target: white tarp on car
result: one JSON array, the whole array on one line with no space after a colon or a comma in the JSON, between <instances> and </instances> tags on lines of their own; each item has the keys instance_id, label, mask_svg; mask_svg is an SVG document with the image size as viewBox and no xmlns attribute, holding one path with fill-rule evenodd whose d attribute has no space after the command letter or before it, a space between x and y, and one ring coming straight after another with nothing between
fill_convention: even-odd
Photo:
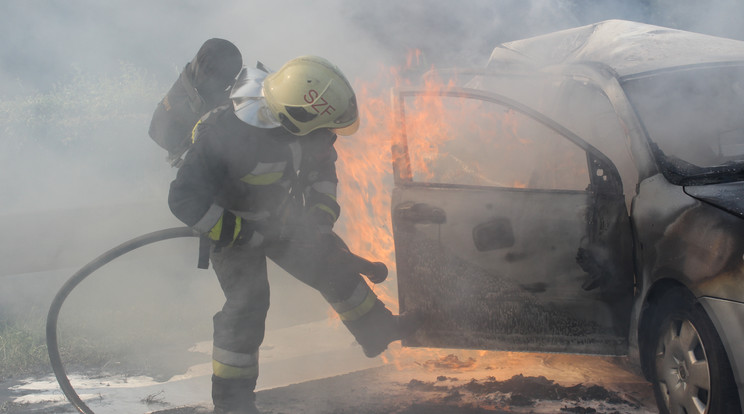
<instances>
[{"instance_id":1,"label":"white tarp on car","mask_svg":"<svg viewBox=\"0 0 744 414\"><path fill-rule=\"evenodd\" d=\"M543 66L584 62L597 62L611 67L620 77L668 67L730 61L744 61L744 41L740 41L623 20L609 20L594 24L501 44L494 49L487 66L495 68L518 64Z\"/></svg>"}]
</instances>

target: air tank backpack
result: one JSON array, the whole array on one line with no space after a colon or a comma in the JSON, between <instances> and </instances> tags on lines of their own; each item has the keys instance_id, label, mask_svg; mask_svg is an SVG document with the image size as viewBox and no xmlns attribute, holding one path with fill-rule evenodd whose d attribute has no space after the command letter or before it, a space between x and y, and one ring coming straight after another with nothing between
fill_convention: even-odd
<instances>
[{"instance_id":1,"label":"air tank backpack","mask_svg":"<svg viewBox=\"0 0 744 414\"><path fill-rule=\"evenodd\" d=\"M192 143L191 137L193 128L201 117L213 109L229 102L229 90L242 66L242 56L235 45L224 39L213 38L206 41L201 47L194 58L185 67L166 95L158 104L154 112L149 129L149 136L169 153L167 159L172 166L179 167L182 162L182 157Z\"/></svg>"}]
</instances>

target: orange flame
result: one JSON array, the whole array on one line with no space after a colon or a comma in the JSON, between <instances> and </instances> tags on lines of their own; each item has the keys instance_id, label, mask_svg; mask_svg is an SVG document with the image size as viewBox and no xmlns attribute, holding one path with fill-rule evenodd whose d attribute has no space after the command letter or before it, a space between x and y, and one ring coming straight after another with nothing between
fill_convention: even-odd
<instances>
[{"instance_id":1,"label":"orange flame","mask_svg":"<svg viewBox=\"0 0 744 414\"><path fill-rule=\"evenodd\" d=\"M420 52L413 52L408 59L408 67L380 71L381 76L376 80L355 86L362 121L360 129L354 136L337 140L336 147L340 157L337 163L339 182L339 202L342 207L342 219L336 227L353 252L372 260L385 262L390 270L390 278L383 284L373 286L379 298L394 312L398 311L394 245L391 215L391 192L394 185L392 147L395 139L404 133L394 116L390 92L393 87L408 86L402 74L411 72L410 66L421 64L422 58ZM447 156L447 143L465 134L485 140L493 138L493 131L484 130L484 123L468 125L468 131L455 131L452 120L472 118L472 114L484 113L474 103L459 99L456 106L447 106L438 95L452 86L433 75L427 77L421 89L424 93L414 96L410 105L406 106L406 131L415 131L416 139L407 140L410 168L420 180L430 179L436 174L441 174L441 160ZM423 360L432 369L446 365L456 369L472 369L478 365L477 361L484 353L469 350L464 361L451 357L451 351L423 348L395 348L381 357L385 363L404 364L413 360ZM448 166L448 179L456 180L458 174L486 176L477 163L456 163ZM517 136L517 120L507 114L499 120L513 136ZM529 145L528 141L522 141L521 145ZM469 151L478 151L477 147Z\"/></svg>"},{"instance_id":2,"label":"orange flame","mask_svg":"<svg viewBox=\"0 0 744 414\"><path fill-rule=\"evenodd\" d=\"M379 70L381 75L377 80L355 85L360 112L361 126L358 133L351 137L339 139L336 144L339 157L337 164L339 180L339 202L342 208L342 218L336 227L352 251L370 260L385 262L391 273L385 284L373 286L378 296L388 307L397 312L398 307L397 294L389 291L390 287L395 288L395 256L391 217L391 193L393 186L393 173L391 149L394 137L402 133L393 116L393 108L389 99L392 88L404 84L402 73L422 65L423 57L419 50L409 52L406 67ZM437 152L433 146L427 151ZM429 118L420 122L433 122ZM426 118L426 110L420 113Z\"/></svg>"},{"instance_id":3,"label":"orange flame","mask_svg":"<svg viewBox=\"0 0 744 414\"><path fill-rule=\"evenodd\" d=\"M414 180L426 181L434 176L449 183L525 188L536 185L532 175L534 163L550 164L557 173L542 179L548 189L558 177L568 182L582 173L566 167L581 164L583 153L556 149L543 158L522 158L513 154L535 153L546 154L552 147L543 147L533 139L545 135L532 124L523 123L524 116L502 105L497 112L476 99L455 99L447 103L441 98L453 86L453 82L446 83L436 76L427 76L419 94L411 95L411 103L404 104L408 150L405 165ZM409 54L408 67L380 70L380 79L356 85L362 125L356 136L338 139L336 146L338 152L339 202L342 207L342 218L336 229L354 252L371 260L387 263L391 274L385 284L373 286L381 300L396 313L398 304L396 288L395 255L391 215L391 194L393 187L393 143L405 132L394 116L390 92L393 87L407 86L402 74L410 72L410 66L422 65L423 57L419 51ZM399 364L412 359L425 360L433 368L449 365L456 369L470 369L478 366L479 360L487 360L490 354L485 351L460 351L460 355L467 355L466 360L450 357L450 351L421 348L401 348L382 355L384 362ZM464 137L470 138L470 146L456 146L451 144ZM580 159L578 163L571 160L577 153Z\"/></svg>"},{"instance_id":4,"label":"orange flame","mask_svg":"<svg viewBox=\"0 0 744 414\"><path fill-rule=\"evenodd\" d=\"M368 259L387 263L391 275L384 284L373 286L378 296L392 311L397 311L398 305L395 278L395 252L391 216L391 194L393 186L393 158L391 150L395 139L403 134L402 125L397 124L392 110L391 88L411 86L405 78L406 74L419 72L424 60L420 51L414 51L409 54L406 67L379 70L379 79L355 85L361 120L361 128L353 137L341 137L336 144L339 157L337 164L339 180L339 202L342 208L342 217L336 228L352 251ZM415 97L406 115L406 131L416 131L417 139L411 139L407 141L410 166L419 179L425 180L433 177L433 163L447 153L445 145L462 133L453 132L452 118L464 118L466 114L476 113L477 109L462 103L460 107L446 107L436 95L452 86L452 82L446 84L434 74L426 77L421 90L426 92ZM479 174L480 167L475 164L458 164L451 174L465 171L470 174ZM491 136L478 129L468 132L474 135Z\"/></svg>"},{"instance_id":5,"label":"orange flame","mask_svg":"<svg viewBox=\"0 0 744 414\"><path fill-rule=\"evenodd\" d=\"M385 79L372 83L368 83L356 87L362 124L358 133L351 137L339 139L336 145L339 156L337 164L339 180L339 202L342 208L342 214L337 230L345 240L352 251L370 260L385 262L390 271L390 276L385 284L373 286L381 300L397 312L397 298L388 291L388 286L395 282L394 275L394 248L390 210L392 183L391 139L394 127L391 115L392 110L382 96L390 91L390 81Z\"/></svg>"},{"instance_id":6,"label":"orange flame","mask_svg":"<svg viewBox=\"0 0 744 414\"><path fill-rule=\"evenodd\" d=\"M336 230L342 235L352 251L372 260L385 262L393 274L395 254L390 213L391 191L393 187L392 147L394 138L402 134L401 127L394 118L390 92L393 87L406 86L407 82L402 75L423 64L421 51L412 51L408 57L406 67L379 71L381 78L355 86L360 111L361 125L358 133L351 137L339 139L335 145L340 157L337 163L339 182L339 202L342 207L342 218ZM446 110L442 106L442 101L423 93L415 99L416 112L406 114L407 129L426 135L426 139L409 140L409 153L416 155L411 159L412 169L422 174L424 179L430 177L431 161L445 153L443 145L456 135L441 114ZM433 92L448 88L437 78L432 76L428 78L422 90ZM397 307L397 300L388 296L385 301L390 306ZM464 113L473 110L466 107L458 109ZM385 284L377 288L385 291Z\"/></svg>"}]
</instances>

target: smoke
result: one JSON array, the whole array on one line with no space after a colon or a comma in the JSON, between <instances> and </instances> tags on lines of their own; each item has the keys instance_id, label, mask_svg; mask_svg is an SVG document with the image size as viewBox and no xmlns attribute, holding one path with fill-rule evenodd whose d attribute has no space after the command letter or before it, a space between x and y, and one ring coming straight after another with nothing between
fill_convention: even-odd
<instances>
[{"instance_id":1,"label":"smoke","mask_svg":"<svg viewBox=\"0 0 744 414\"><path fill-rule=\"evenodd\" d=\"M394 0L281 0L262 2L181 0L109 2L90 0L10 1L4 3L0 15L0 122L4 147L0 154L0 188L3 194L0 205L2 280L0 311L32 302L43 307L73 269L120 242L150 230L179 225L166 208L167 185L176 172L164 162L165 152L146 136L150 117L157 103L204 40L213 37L229 39L239 47L248 66L259 60L274 69L289 59L304 54L322 55L337 64L354 83L375 77L382 68L403 65L410 50L421 50L427 65L446 67L484 65L493 47L499 43L609 19L627 19L744 40L744 3L734 0L715 0L708 2L669 0L600 1L588 0L475 0L463 2L412 0L403 2ZM172 254L151 258L129 271L120 269L113 273L127 281L127 289L101 282L84 292L89 297L103 297L114 288L134 304L147 304L145 314L165 314L165 309L197 298L206 319L220 306L221 296L211 275L182 268L183 262L195 263L196 246L184 243ZM288 325L305 318L326 316L319 295L309 313L294 304L300 296L315 293L282 278L275 292L285 287L292 292L273 300L281 305L269 316ZM100 299L86 306L104 306ZM163 272L147 270L147 263ZM127 277L134 270L138 277Z\"/></svg>"},{"instance_id":2,"label":"smoke","mask_svg":"<svg viewBox=\"0 0 744 414\"><path fill-rule=\"evenodd\" d=\"M238 45L248 64L260 59L274 68L296 55L313 53L325 56L353 76L365 74L364 68L399 61L411 49L422 49L435 64L451 65L484 63L494 44L608 19L627 19L744 40L744 5L734 0L715 0L703 3L692 0L635 0L631 1L591 0L473 0L463 4L417 0L402 2L383 0L378 2L325 0L310 3L288 0L261 3L232 1L209 4L203 2L167 0L157 2L135 1L123 5L80 0L70 2L49 0L33 2L14 1L6 3L0 21L0 33L6 41L0 51L0 85L3 95L44 90L67 79L79 70L87 74L109 72L117 68L120 62L130 62L155 74L164 82L172 79L202 42L208 37L225 37Z\"/></svg>"}]
</instances>

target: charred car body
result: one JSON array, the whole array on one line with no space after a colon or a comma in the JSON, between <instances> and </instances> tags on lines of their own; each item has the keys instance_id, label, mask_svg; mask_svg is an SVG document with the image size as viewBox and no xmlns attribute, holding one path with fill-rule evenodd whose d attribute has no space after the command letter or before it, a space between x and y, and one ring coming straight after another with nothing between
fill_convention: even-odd
<instances>
[{"instance_id":1,"label":"charred car body","mask_svg":"<svg viewBox=\"0 0 744 414\"><path fill-rule=\"evenodd\" d=\"M394 105L401 132L392 145L395 181L392 210L401 311L417 309L427 316L423 328L404 344L414 346L631 355L652 383L662 412L740 412L744 402L744 137L744 42L625 21L612 20L496 46L485 68L442 71L425 75L421 86L395 89Z\"/></svg>"}]
</instances>

